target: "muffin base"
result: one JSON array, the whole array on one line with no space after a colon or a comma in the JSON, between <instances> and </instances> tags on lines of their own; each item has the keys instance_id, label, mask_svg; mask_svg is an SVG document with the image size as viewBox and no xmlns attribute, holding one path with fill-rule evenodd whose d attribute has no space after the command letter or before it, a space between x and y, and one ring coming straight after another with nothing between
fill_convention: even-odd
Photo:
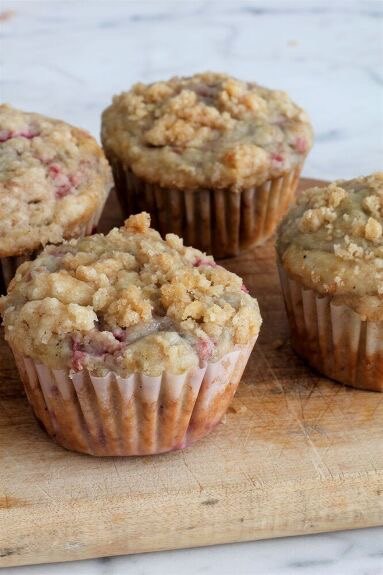
<instances>
[{"instance_id":1,"label":"muffin base","mask_svg":"<svg viewBox=\"0 0 383 575\"><path fill-rule=\"evenodd\" d=\"M99 456L124 456L157 454L187 447L207 434L221 419L234 395L254 344L237 348L217 362L208 364L201 368L194 368L181 375L175 375L165 372L160 377L151 377L135 373L124 379L112 372L104 377L94 377L86 370L74 373L69 370L59 370L51 369L13 351L18 369L30 404L37 418L54 441L67 449Z\"/></svg>"},{"instance_id":2,"label":"muffin base","mask_svg":"<svg viewBox=\"0 0 383 575\"><path fill-rule=\"evenodd\" d=\"M307 361L313 367L328 377L350 386L361 389L383 392L383 322L364 321L360 315L346 305L334 305L332 296L324 296L314 290L305 288L298 282L289 276L279 262L279 271L286 309L291 331L292 345L295 351Z\"/></svg>"},{"instance_id":3,"label":"muffin base","mask_svg":"<svg viewBox=\"0 0 383 575\"><path fill-rule=\"evenodd\" d=\"M113 172L117 194L125 217L144 210L150 213L153 227L159 230L161 234L174 233L184 238L185 243L220 258L238 255L242 251L262 243L272 235L279 221L293 201L301 170L301 166L278 178L269 180L259 186L247 189L241 192L228 189L195 189L185 190L166 188L146 182L139 178L113 155L107 153Z\"/></svg>"},{"instance_id":4,"label":"muffin base","mask_svg":"<svg viewBox=\"0 0 383 575\"><path fill-rule=\"evenodd\" d=\"M41 250L35 250L35 251L16 256L4 257L0 258L0 295L6 293L8 285L14 276L18 267L25 261L34 259ZM84 223L80 223L72 232L70 238L80 238L89 235L95 231L101 216L105 203L105 201L93 216Z\"/></svg>"}]
</instances>

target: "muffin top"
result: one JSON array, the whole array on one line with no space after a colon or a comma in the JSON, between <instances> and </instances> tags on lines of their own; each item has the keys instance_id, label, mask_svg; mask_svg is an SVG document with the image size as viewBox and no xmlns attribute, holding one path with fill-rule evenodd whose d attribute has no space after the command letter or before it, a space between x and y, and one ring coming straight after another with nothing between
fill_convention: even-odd
<instances>
[{"instance_id":1,"label":"muffin top","mask_svg":"<svg viewBox=\"0 0 383 575\"><path fill-rule=\"evenodd\" d=\"M296 206L292 208L280 225L277 242L277 251L286 271L306 287L334 297L334 303L347 305L369 320L383 320L383 314L383 171L369 176L345 181L338 181L325 187L317 187L306 190L299 198Z\"/></svg>"},{"instance_id":2,"label":"muffin top","mask_svg":"<svg viewBox=\"0 0 383 575\"><path fill-rule=\"evenodd\" d=\"M48 242L56 243L74 234L79 225L86 223L104 200L111 187L111 176L109 167L101 149L93 138L86 132L60 121L48 118L38 114L22 112L7 105L0 105L0 257L13 256L37 249Z\"/></svg>"},{"instance_id":3,"label":"muffin top","mask_svg":"<svg viewBox=\"0 0 383 575\"><path fill-rule=\"evenodd\" d=\"M114 97L112 105L104 111L102 122L102 140L107 154L112 159L114 155L129 166L136 175L148 181L165 187L188 188L210 187L240 190L261 184L268 179L282 175L302 163L312 144L312 130L307 117L303 110L293 103L285 92L267 89L256 84L241 81L223 74L206 73L184 78L176 77L166 82L159 82L148 85L137 84L129 91Z\"/></svg>"},{"instance_id":4,"label":"muffin top","mask_svg":"<svg viewBox=\"0 0 383 575\"><path fill-rule=\"evenodd\" d=\"M257 337L261 322L257 301L248 294L240 277L215 264L213 258L183 244L182 239L170 233L163 241L158 232L150 228L149 214L142 213L130 217L120 229L115 228L105 236L100 234L47 247L35 260L22 263L9 287L7 296L0 299L0 308L4 319L6 339L21 353L55 368L69 367L75 370L86 368L96 375L103 375L111 369L122 376L137 372L158 376L164 369L177 374L210 360L217 360L236 346L249 344Z\"/></svg>"}]
</instances>

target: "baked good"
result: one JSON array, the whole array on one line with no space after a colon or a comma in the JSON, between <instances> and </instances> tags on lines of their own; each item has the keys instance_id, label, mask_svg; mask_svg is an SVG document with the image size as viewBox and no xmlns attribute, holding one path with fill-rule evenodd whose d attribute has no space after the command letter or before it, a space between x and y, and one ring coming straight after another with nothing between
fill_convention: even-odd
<instances>
[{"instance_id":1,"label":"baked good","mask_svg":"<svg viewBox=\"0 0 383 575\"><path fill-rule=\"evenodd\" d=\"M267 89L256 84L237 80L224 74L206 73L187 77L175 77L166 82L134 85L131 90L114 97L111 106L104 111L102 119L102 142L107 156L112 166L117 192L126 215L145 209L150 212L154 227L164 233L171 232L183 235L186 245L193 245L218 257L235 256L242 250L262 242L272 234L278 221L292 201L304 160L312 144L312 130L306 115L284 92Z\"/></svg>"},{"instance_id":2,"label":"baked good","mask_svg":"<svg viewBox=\"0 0 383 575\"><path fill-rule=\"evenodd\" d=\"M296 207L292 208L281 224L278 233L277 248L281 279L291 329L293 346L297 352L319 371L336 380L358 388L383 391L383 239L382 235L383 217L383 171L369 176L345 181L338 181L323 187L316 187L306 191L299 197Z\"/></svg>"},{"instance_id":3,"label":"baked good","mask_svg":"<svg viewBox=\"0 0 383 575\"><path fill-rule=\"evenodd\" d=\"M0 294L4 291L20 262L33 256L48 242L59 243L65 238L76 237L91 232L97 223L112 183L111 172L101 148L89 134L66 123L37 114L24 112L5 105L0 105Z\"/></svg>"},{"instance_id":4,"label":"baked good","mask_svg":"<svg viewBox=\"0 0 383 575\"><path fill-rule=\"evenodd\" d=\"M156 230L150 229L150 215L142 213L130 217L122 228L53 246L47 246L37 258L21 265L10 285L8 295L0 300L6 338L12 349L30 402L37 417L55 441L70 449L98 455L133 455L157 453L185 447L206 434L223 416L234 394L259 330L261 321L257 301L248 294L240 277L215 264L214 260L195 249L185 247L179 237L169 233L164 241Z\"/></svg>"}]
</instances>

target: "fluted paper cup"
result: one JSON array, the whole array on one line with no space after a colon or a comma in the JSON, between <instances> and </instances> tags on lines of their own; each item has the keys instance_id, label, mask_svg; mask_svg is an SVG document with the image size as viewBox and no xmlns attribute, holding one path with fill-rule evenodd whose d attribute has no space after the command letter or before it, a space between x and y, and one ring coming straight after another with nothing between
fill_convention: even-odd
<instances>
[{"instance_id":1,"label":"fluted paper cup","mask_svg":"<svg viewBox=\"0 0 383 575\"><path fill-rule=\"evenodd\" d=\"M241 192L228 189L186 189L166 188L146 182L136 176L133 172L111 153L106 152L112 168L118 198L125 216L144 211L150 212L152 224L161 234L174 233L184 238L185 245L191 245L218 258L236 256L242 251L262 243L274 233L277 225L293 201L300 176L301 166L278 178L267 180L263 184Z\"/></svg>"},{"instance_id":2,"label":"fluted paper cup","mask_svg":"<svg viewBox=\"0 0 383 575\"><path fill-rule=\"evenodd\" d=\"M226 411L236 390L254 344L236 348L216 362L211 362L202 367L194 368L181 375L176 375L166 372L157 378L135 373L124 379L111 371L106 377L93 377L86 369L75 373L67 369L51 369L13 350L17 366L29 401L37 418L55 442L70 450L101 456L122 456L156 454L187 447L207 434L220 420Z\"/></svg>"},{"instance_id":3,"label":"fluted paper cup","mask_svg":"<svg viewBox=\"0 0 383 575\"><path fill-rule=\"evenodd\" d=\"M331 296L320 294L314 290L305 288L297 281L288 275L279 261L278 266L287 314L289 320L293 349L316 369L328 377L356 388L383 392L383 322L369 321L364 320L359 314L346 305L337 305Z\"/></svg>"},{"instance_id":4,"label":"fluted paper cup","mask_svg":"<svg viewBox=\"0 0 383 575\"><path fill-rule=\"evenodd\" d=\"M0 258L0 294L5 293L10 282L14 276L18 267L25 261L34 259L41 250L37 250L25 253L24 255L5 257ZM104 201L97 211L85 222L80 224L71 231L71 238L80 238L93 233L96 229L104 207L105 202Z\"/></svg>"}]
</instances>

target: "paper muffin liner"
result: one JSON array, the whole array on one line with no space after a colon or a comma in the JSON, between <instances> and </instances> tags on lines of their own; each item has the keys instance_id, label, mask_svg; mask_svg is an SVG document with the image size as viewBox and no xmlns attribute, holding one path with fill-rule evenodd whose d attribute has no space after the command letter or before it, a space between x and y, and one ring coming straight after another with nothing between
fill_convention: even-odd
<instances>
[{"instance_id":1,"label":"paper muffin liner","mask_svg":"<svg viewBox=\"0 0 383 575\"><path fill-rule=\"evenodd\" d=\"M35 250L19 256L4 257L0 258L0 294L5 293L10 282L14 276L18 267L25 261L34 259L41 250ZM85 222L78 225L71 233L71 238L79 238L93 233L97 227L99 221L105 204L105 200L89 219Z\"/></svg>"},{"instance_id":2,"label":"paper muffin liner","mask_svg":"<svg viewBox=\"0 0 383 575\"><path fill-rule=\"evenodd\" d=\"M29 401L37 418L55 442L68 449L99 456L122 456L155 454L185 448L204 436L222 419L236 390L254 344L236 348L216 362L209 362L203 367L194 368L179 376L166 372L157 378L135 373L124 379L111 371L104 377L95 377L86 370L74 373L67 369L51 369L13 350L17 366Z\"/></svg>"},{"instance_id":3,"label":"paper muffin liner","mask_svg":"<svg viewBox=\"0 0 383 575\"><path fill-rule=\"evenodd\" d=\"M293 202L302 166L296 168L283 176L265 181L262 185L238 192L227 189L186 189L166 188L146 182L138 177L126 166L113 155L106 152L112 167L117 194L125 217L144 210L150 213L153 227L160 231L162 235L171 232L183 237L186 245L191 245L218 258L234 256L251 247L262 243L273 234L279 221L286 212L289 206Z\"/></svg>"},{"instance_id":4,"label":"paper muffin liner","mask_svg":"<svg viewBox=\"0 0 383 575\"><path fill-rule=\"evenodd\" d=\"M279 273L288 317L291 331L292 345L296 352L306 360L309 364L328 377L356 388L383 392L383 322L369 321L364 320L359 314L346 305L336 305L331 296L325 296L311 289L307 289L300 283L287 274L279 261L278 263Z\"/></svg>"}]
</instances>

